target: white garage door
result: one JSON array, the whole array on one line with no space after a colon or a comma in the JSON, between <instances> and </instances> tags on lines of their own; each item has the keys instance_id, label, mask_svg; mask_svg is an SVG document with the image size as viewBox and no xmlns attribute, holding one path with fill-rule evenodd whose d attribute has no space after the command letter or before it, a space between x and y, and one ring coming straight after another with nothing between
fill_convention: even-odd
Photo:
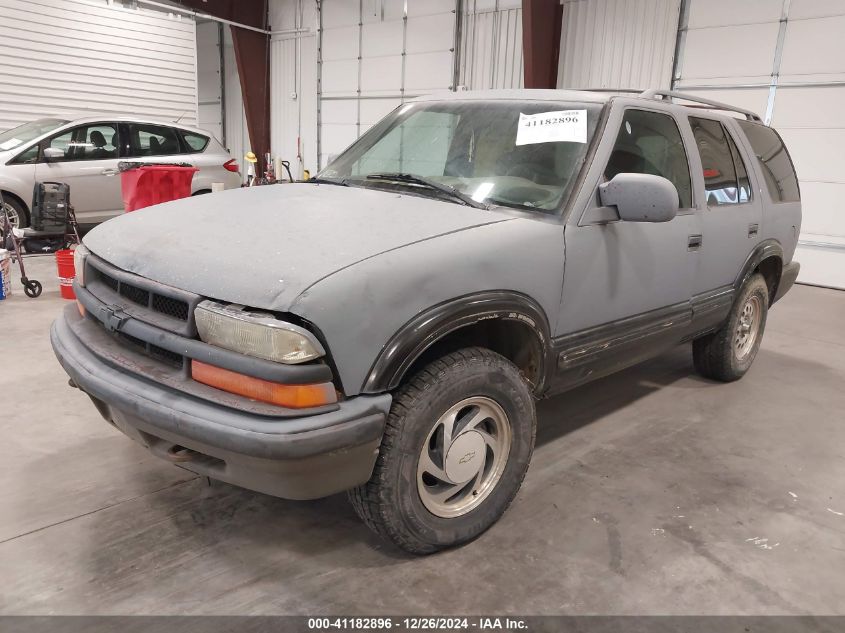
<instances>
[{"instance_id":1,"label":"white garage door","mask_svg":"<svg viewBox=\"0 0 845 633\"><path fill-rule=\"evenodd\" d=\"M325 165L329 156L339 153L382 117L409 97L452 88L454 70L455 0L427 0L423 2L407 2L403 0L323 0L320 13L319 114L319 143L320 165Z\"/></svg>"},{"instance_id":2,"label":"white garage door","mask_svg":"<svg viewBox=\"0 0 845 633\"><path fill-rule=\"evenodd\" d=\"M739 3L732 0L690 0L676 78L676 89L693 92L757 111L781 133L794 161L801 185L803 216L802 232L796 257L802 265L799 281L845 289L845 169L845 5L841 0L759 0Z\"/></svg>"},{"instance_id":3,"label":"white garage door","mask_svg":"<svg viewBox=\"0 0 845 633\"><path fill-rule=\"evenodd\" d=\"M197 118L197 95L195 26L192 20L155 11L128 9L117 3L110 7L102 0L0 0L0 131L36 118L95 112L138 114L171 121L180 117L183 122L195 125Z\"/></svg>"}]
</instances>

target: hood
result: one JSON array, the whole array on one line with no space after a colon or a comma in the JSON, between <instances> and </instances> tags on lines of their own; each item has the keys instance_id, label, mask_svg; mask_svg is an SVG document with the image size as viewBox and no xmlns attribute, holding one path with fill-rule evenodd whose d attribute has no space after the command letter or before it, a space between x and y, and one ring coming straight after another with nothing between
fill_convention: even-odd
<instances>
[{"instance_id":1,"label":"hood","mask_svg":"<svg viewBox=\"0 0 845 633\"><path fill-rule=\"evenodd\" d=\"M381 253L449 233L509 219L499 213L421 197L360 188L300 183L232 190L179 200L129 213L102 224L87 234L83 241L92 252L118 268L207 297L264 309L285 311L307 287L340 270Z\"/></svg>"}]
</instances>

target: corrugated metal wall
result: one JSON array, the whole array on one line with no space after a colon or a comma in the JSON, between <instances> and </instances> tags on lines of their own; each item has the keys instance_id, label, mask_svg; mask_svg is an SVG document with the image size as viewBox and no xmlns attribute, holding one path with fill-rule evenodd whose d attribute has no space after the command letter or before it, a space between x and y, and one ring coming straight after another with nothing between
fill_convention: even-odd
<instances>
[{"instance_id":1,"label":"corrugated metal wall","mask_svg":"<svg viewBox=\"0 0 845 633\"><path fill-rule=\"evenodd\" d=\"M195 124L197 120L197 88L195 24L186 17L178 19L156 11L126 9L118 5L108 6L105 0L0 0L0 84L3 88L0 98L0 131L43 116L101 112L139 114L172 121L182 116L182 122Z\"/></svg>"},{"instance_id":2,"label":"corrugated metal wall","mask_svg":"<svg viewBox=\"0 0 845 633\"><path fill-rule=\"evenodd\" d=\"M676 88L757 111L780 132L793 159L801 186L803 222L796 258L802 265L799 281L841 288L845 288L845 215L841 212L845 195L845 118L845 4L840 0L762 0L739 3L729 0L687 0L689 4L682 34Z\"/></svg>"},{"instance_id":3,"label":"corrugated metal wall","mask_svg":"<svg viewBox=\"0 0 845 633\"><path fill-rule=\"evenodd\" d=\"M681 0L567 0L564 4L557 88L666 88L670 87Z\"/></svg>"},{"instance_id":4,"label":"corrugated metal wall","mask_svg":"<svg viewBox=\"0 0 845 633\"><path fill-rule=\"evenodd\" d=\"M464 7L459 85L471 90L497 88L523 88L522 19L521 0L466 0Z\"/></svg>"}]
</instances>

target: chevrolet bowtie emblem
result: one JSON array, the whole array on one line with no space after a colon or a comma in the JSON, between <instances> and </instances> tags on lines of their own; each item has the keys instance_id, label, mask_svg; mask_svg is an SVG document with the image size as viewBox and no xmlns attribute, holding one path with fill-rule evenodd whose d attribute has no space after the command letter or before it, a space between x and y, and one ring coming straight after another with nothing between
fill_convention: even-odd
<instances>
[{"instance_id":1,"label":"chevrolet bowtie emblem","mask_svg":"<svg viewBox=\"0 0 845 633\"><path fill-rule=\"evenodd\" d=\"M99 315L99 319L103 324L107 331L112 332L118 331L122 325L130 317L118 306L108 305L100 306Z\"/></svg>"}]
</instances>

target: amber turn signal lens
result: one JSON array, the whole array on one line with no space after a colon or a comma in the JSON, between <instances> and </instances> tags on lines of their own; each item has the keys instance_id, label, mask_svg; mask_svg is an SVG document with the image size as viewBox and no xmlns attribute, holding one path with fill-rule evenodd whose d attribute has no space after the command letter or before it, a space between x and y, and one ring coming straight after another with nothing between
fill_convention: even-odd
<instances>
[{"instance_id":1,"label":"amber turn signal lens","mask_svg":"<svg viewBox=\"0 0 845 633\"><path fill-rule=\"evenodd\" d=\"M337 393L332 383L297 385L286 385L248 376L198 361L192 359L191 366L193 380L206 385L255 400L279 406L298 409L320 406L337 402Z\"/></svg>"},{"instance_id":2,"label":"amber turn signal lens","mask_svg":"<svg viewBox=\"0 0 845 633\"><path fill-rule=\"evenodd\" d=\"M83 318L86 316L86 310L85 308L81 302L77 300L76 302L78 310L80 314Z\"/></svg>"}]
</instances>

